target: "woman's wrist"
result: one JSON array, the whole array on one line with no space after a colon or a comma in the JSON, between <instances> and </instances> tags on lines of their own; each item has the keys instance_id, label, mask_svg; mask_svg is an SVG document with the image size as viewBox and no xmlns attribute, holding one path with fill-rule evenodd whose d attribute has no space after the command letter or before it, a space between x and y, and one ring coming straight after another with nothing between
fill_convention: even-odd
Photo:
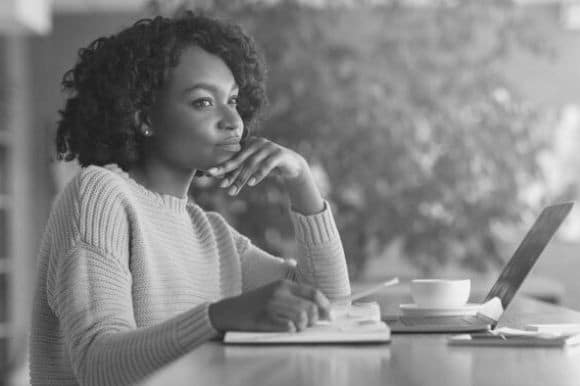
<instances>
[{"instance_id":1,"label":"woman's wrist","mask_svg":"<svg viewBox=\"0 0 580 386\"><path fill-rule=\"evenodd\" d=\"M306 161L303 161L305 165L296 177L284 180L284 182L293 210L305 215L315 214L321 212L324 208L324 200L315 182L314 178Z\"/></svg>"},{"instance_id":2,"label":"woman's wrist","mask_svg":"<svg viewBox=\"0 0 580 386\"><path fill-rule=\"evenodd\" d=\"M224 322L228 319L224 317L223 302L225 301L223 300L210 304L208 308L208 314L210 322L213 328L217 331L221 333L225 332L228 328Z\"/></svg>"}]
</instances>

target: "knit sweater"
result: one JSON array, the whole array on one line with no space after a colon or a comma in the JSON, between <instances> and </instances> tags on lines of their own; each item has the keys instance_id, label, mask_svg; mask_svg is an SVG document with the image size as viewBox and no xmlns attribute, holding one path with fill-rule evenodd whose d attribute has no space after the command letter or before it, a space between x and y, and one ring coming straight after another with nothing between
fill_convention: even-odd
<instances>
[{"instance_id":1,"label":"knit sweater","mask_svg":"<svg viewBox=\"0 0 580 386\"><path fill-rule=\"evenodd\" d=\"M81 170L54 202L39 251L37 281L33 307L30 346L30 372L32 385L117 385L134 383L207 341L218 336L208 317L208 304L227 297L231 297L278 279L288 278L315 285L331 299L349 295L350 288L342 245L328 203L322 213L306 216L291 211L297 246L297 265L273 256L258 248L234 229L217 213L204 211L189 199L159 194L148 190L115 165L104 167L90 166Z\"/></svg>"}]
</instances>

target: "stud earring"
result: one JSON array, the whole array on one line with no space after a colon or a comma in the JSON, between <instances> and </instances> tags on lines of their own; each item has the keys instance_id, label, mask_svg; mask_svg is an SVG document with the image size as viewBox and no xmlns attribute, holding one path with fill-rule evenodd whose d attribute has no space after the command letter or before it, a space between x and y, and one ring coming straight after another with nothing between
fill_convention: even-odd
<instances>
[{"instance_id":1,"label":"stud earring","mask_svg":"<svg viewBox=\"0 0 580 386\"><path fill-rule=\"evenodd\" d=\"M151 130L147 128L148 129L145 129L143 133L145 135L143 136L150 137L152 134L152 130Z\"/></svg>"}]
</instances>

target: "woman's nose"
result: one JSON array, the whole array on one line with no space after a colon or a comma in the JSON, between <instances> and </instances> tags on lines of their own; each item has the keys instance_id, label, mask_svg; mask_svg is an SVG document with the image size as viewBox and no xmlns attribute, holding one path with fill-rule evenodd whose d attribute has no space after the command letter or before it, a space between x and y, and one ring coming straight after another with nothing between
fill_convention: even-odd
<instances>
[{"instance_id":1,"label":"woman's nose","mask_svg":"<svg viewBox=\"0 0 580 386\"><path fill-rule=\"evenodd\" d=\"M236 108L228 105L222 109L222 116L220 120L218 125L220 129L234 131L236 132L236 135L241 136L243 129L243 122Z\"/></svg>"}]
</instances>

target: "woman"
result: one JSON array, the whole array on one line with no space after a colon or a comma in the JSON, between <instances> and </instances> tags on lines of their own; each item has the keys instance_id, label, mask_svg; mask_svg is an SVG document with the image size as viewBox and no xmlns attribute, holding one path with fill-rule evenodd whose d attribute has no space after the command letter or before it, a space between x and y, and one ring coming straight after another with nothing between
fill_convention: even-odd
<instances>
[{"instance_id":1,"label":"woman","mask_svg":"<svg viewBox=\"0 0 580 386\"><path fill-rule=\"evenodd\" d=\"M77 159L83 167L55 201L42 241L31 331L31 384L124 384L137 382L167 363L228 330L293 331L303 329L328 313L330 302L351 294L342 246L330 209L319 193L304 157L266 139L247 136L265 102L264 66L253 42L238 27L190 13L175 20L161 17L141 21L112 37L98 39L80 52L76 66L64 76L63 85L70 93L57 131L57 148L61 159ZM289 197L298 250L296 266L262 251L231 227L219 214L202 210L186 195L194 177L203 173L218 178L231 196L273 174L283 181Z\"/></svg>"}]
</instances>

